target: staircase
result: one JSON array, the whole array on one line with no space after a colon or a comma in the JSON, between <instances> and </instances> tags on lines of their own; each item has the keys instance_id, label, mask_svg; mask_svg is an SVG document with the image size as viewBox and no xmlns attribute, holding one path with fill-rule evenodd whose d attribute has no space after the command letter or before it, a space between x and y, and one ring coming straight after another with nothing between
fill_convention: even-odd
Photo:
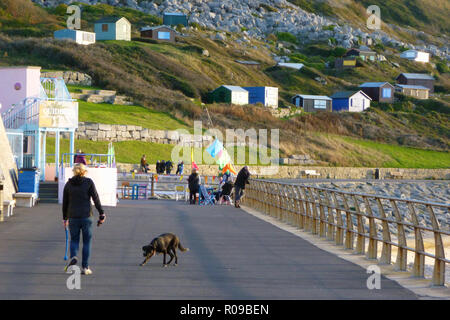
<instances>
[{"instance_id":1,"label":"staircase","mask_svg":"<svg viewBox=\"0 0 450 320\"><path fill-rule=\"evenodd\" d=\"M58 183L56 182L40 182L39 189L39 202L42 203L58 203Z\"/></svg>"}]
</instances>

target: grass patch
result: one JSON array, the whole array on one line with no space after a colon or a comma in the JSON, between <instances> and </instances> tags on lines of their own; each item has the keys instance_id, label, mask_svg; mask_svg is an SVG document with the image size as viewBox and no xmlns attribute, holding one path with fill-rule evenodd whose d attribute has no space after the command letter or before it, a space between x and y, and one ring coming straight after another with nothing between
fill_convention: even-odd
<instances>
[{"instance_id":1,"label":"grass patch","mask_svg":"<svg viewBox=\"0 0 450 320\"><path fill-rule=\"evenodd\" d=\"M66 85L69 91L69 92L74 93L81 93L83 89L84 90L102 90L102 88L97 87L93 86L77 85L68 84Z\"/></svg>"},{"instance_id":2,"label":"grass patch","mask_svg":"<svg viewBox=\"0 0 450 320\"><path fill-rule=\"evenodd\" d=\"M167 113L155 111L141 106L130 106L106 104L99 104L79 101L79 122L94 122L108 124L118 124L135 125L156 130L171 130L182 129L191 130L186 124Z\"/></svg>"},{"instance_id":3,"label":"grass patch","mask_svg":"<svg viewBox=\"0 0 450 320\"><path fill-rule=\"evenodd\" d=\"M387 155L390 159L379 164L376 166L387 168L422 168L426 169L443 168L450 168L450 153L444 152L399 146L379 143L371 141L355 139L346 137L342 137L342 140L358 145L359 147L368 151L374 150L373 151Z\"/></svg>"},{"instance_id":4,"label":"grass patch","mask_svg":"<svg viewBox=\"0 0 450 320\"><path fill-rule=\"evenodd\" d=\"M117 163L139 163L142 155L145 154L150 164L155 164L157 160L169 160L172 156L172 151L175 146L166 144L160 144L141 141L124 141L113 143L115 150ZM106 154L108 149L109 142L105 141L75 140L75 150L81 149L84 153L91 154ZM194 148L194 159L197 164L214 164L214 161L204 148ZM236 147L228 149L231 156L235 155L234 162L238 165L243 165L244 163L238 163L237 158L238 152L244 152L246 165L255 163L249 163L249 151L253 151L253 148L246 147L244 151L242 147ZM55 138L49 136L47 139L46 154L55 154ZM69 139L61 139L60 144L60 154L69 153ZM191 160L190 148L180 151L180 156L184 162L190 164ZM47 163L54 162L54 156L47 156ZM258 165L262 165L258 158Z\"/></svg>"}]
</instances>

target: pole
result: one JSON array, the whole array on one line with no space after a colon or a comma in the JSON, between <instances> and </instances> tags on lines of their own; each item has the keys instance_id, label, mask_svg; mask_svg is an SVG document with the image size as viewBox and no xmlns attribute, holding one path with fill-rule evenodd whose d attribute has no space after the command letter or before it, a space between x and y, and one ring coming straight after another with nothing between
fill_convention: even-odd
<instances>
[{"instance_id":1,"label":"pole","mask_svg":"<svg viewBox=\"0 0 450 320\"><path fill-rule=\"evenodd\" d=\"M154 176L152 173L151 180L151 197L154 197L155 196L154 189Z\"/></svg>"}]
</instances>

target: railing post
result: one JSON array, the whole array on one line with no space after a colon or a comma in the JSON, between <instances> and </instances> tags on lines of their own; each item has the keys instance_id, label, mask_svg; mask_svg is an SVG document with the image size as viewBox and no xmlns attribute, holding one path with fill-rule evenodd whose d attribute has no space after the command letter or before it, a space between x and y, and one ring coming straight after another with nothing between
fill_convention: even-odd
<instances>
[{"instance_id":1,"label":"railing post","mask_svg":"<svg viewBox=\"0 0 450 320\"><path fill-rule=\"evenodd\" d=\"M341 194L343 201L346 214L346 228L345 245L345 249L351 249L351 251L354 247L353 223L351 214L350 210L345 194Z\"/></svg>"},{"instance_id":2,"label":"railing post","mask_svg":"<svg viewBox=\"0 0 450 320\"><path fill-rule=\"evenodd\" d=\"M408 202L408 205L411 221L414 225L415 241L415 254L413 270L413 276L415 277L424 278L425 260L425 256L417 251L424 252L424 246L423 239L421 231L418 227L419 223L415 210L414 205L410 202Z\"/></svg>"},{"instance_id":3,"label":"railing post","mask_svg":"<svg viewBox=\"0 0 450 320\"><path fill-rule=\"evenodd\" d=\"M336 196L336 192L333 191L331 194L336 208L336 219L337 224L335 241L336 245L340 246L344 244L344 233L343 231L344 227L342 215L338 201Z\"/></svg>"},{"instance_id":4,"label":"railing post","mask_svg":"<svg viewBox=\"0 0 450 320\"><path fill-rule=\"evenodd\" d=\"M376 199L379 212L380 214L382 219L383 239L382 252L380 260L380 264L391 264L391 256L392 258L391 251L391 238L390 234L389 223L386 221L387 217L383 206L379 197Z\"/></svg>"},{"instance_id":5,"label":"railing post","mask_svg":"<svg viewBox=\"0 0 450 320\"><path fill-rule=\"evenodd\" d=\"M445 285L445 262L438 259L445 259L445 253L441 235L440 230L439 224L437 220L431 205L426 205L429 212L434 234L435 246L435 262L434 266L432 284L435 286L441 286Z\"/></svg>"},{"instance_id":6,"label":"railing post","mask_svg":"<svg viewBox=\"0 0 450 320\"><path fill-rule=\"evenodd\" d=\"M301 192L301 188L300 186L296 186L296 194L297 202L299 210L298 215L298 226L300 229L304 229L305 227L305 218L306 214L305 209L304 200L303 196Z\"/></svg>"},{"instance_id":7,"label":"railing post","mask_svg":"<svg viewBox=\"0 0 450 320\"><path fill-rule=\"evenodd\" d=\"M406 271L407 269L407 251L405 248L407 245L405 233L403 224L402 223L402 217L399 211L396 203L395 200L390 200L397 223L397 236L399 244L396 262L396 268L401 271Z\"/></svg>"},{"instance_id":8,"label":"railing post","mask_svg":"<svg viewBox=\"0 0 450 320\"><path fill-rule=\"evenodd\" d=\"M357 217L357 232L358 232L357 236L357 240L355 253L360 254L364 254L365 252L365 236L364 219L362 215L361 214L360 207L358 201L358 200L354 194L352 197L353 199Z\"/></svg>"},{"instance_id":9,"label":"railing post","mask_svg":"<svg viewBox=\"0 0 450 320\"><path fill-rule=\"evenodd\" d=\"M154 176L152 173L151 180L151 196L152 198L155 197L154 183L155 183Z\"/></svg>"},{"instance_id":10,"label":"railing post","mask_svg":"<svg viewBox=\"0 0 450 320\"><path fill-rule=\"evenodd\" d=\"M367 197L363 196L364 201L367 215L369 216L369 237L370 235L369 242L367 256L368 259L377 259L377 239L376 241L377 235L377 231L374 217L372 209L370 205L369 199Z\"/></svg>"},{"instance_id":11,"label":"railing post","mask_svg":"<svg viewBox=\"0 0 450 320\"><path fill-rule=\"evenodd\" d=\"M333 241L335 238L335 225L334 227L335 221L333 212L332 203L331 205L330 195L329 191L325 191L325 195L327 208L328 214L328 222L327 239L331 241Z\"/></svg>"},{"instance_id":12,"label":"railing post","mask_svg":"<svg viewBox=\"0 0 450 320\"><path fill-rule=\"evenodd\" d=\"M316 190L317 198L318 196L320 215L319 220L320 218L319 225L319 236L323 238L327 237L326 236L326 219L324 209L324 204L319 190Z\"/></svg>"}]
</instances>

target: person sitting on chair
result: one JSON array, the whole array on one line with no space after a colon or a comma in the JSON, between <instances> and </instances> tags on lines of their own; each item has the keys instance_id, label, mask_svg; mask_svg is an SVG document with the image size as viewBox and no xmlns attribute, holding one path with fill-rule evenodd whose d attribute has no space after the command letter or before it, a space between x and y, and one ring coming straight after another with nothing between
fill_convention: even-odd
<instances>
[{"instance_id":1,"label":"person sitting on chair","mask_svg":"<svg viewBox=\"0 0 450 320\"><path fill-rule=\"evenodd\" d=\"M233 184L231 181L227 181L222 187L220 199L220 204L221 204L226 201L228 205L231 205L231 193L233 188Z\"/></svg>"}]
</instances>

